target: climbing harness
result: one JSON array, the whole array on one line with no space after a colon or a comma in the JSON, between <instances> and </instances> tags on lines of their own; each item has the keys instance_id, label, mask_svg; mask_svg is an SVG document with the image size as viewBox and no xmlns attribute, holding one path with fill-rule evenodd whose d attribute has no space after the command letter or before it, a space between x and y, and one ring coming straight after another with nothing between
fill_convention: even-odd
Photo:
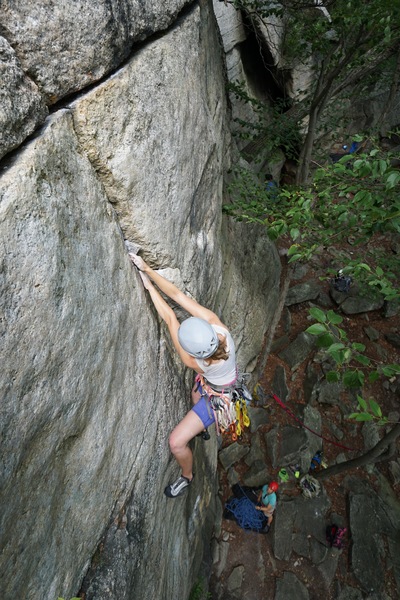
<instances>
[{"instance_id":1,"label":"climbing harness","mask_svg":"<svg viewBox=\"0 0 400 600\"><path fill-rule=\"evenodd\" d=\"M283 402L276 394L272 393L271 392L271 396L285 412L299 423L303 427L326 442L334 445L343 449L350 451L354 451L354 448L347 447L333 440L327 438L316 432L307 426L297 417L294 414Z\"/></svg>"},{"instance_id":2,"label":"climbing harness","mask_svg":"<svg viewBox=\"0 0 400 600\"><path fill-rule=\"evenodd\" d=\"M223 387L213 386L207 382L203 375L197 374L195 381L201 389L201 394L206 397L213 411L215 419L217 434L226 433L230 435L232 440L235 441L241 436L245 427L249 427L250 421L247 409L247 404L253 399L245 384L246 373L238 375L237 380L230 385Z\"/></svg>"}]
</instances>

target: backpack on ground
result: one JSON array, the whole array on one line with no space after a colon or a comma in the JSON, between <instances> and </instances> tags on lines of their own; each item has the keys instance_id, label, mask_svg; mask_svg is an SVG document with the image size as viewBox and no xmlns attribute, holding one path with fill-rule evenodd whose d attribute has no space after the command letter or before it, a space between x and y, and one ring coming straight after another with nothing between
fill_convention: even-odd
<instances>
[{"instance_id":1,"label":"backpack on ground","mask_svg":"<svg viewBox=\"0 0 400 600\"><path fill-rule=\"evenodd\" d=\"M352 280L353 279L349 276L344 274L342 270L339 270L335 277L331 280L331 284L333 285L334 289L340 292L347 293L349 292L351 286Z\"/></svg>"},{"instance_id":2,"label":"backpack on ground","mask_svg":"<svg viewBox=\"0 0 400 600\"><path fill-rule=\"evenodd\" d=\"M326 537L328 544L332 547L339 549L343 549L344 545L344 538L348 529L339 527L335 524L327 525L326 532Z\"/></svg>"}]
</instances>

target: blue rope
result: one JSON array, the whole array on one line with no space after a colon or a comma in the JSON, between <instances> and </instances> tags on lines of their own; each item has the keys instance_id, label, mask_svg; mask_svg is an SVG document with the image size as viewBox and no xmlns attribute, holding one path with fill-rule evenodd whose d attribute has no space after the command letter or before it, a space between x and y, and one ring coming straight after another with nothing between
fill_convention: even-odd
<instances>
[{"instance_id":1,"label":"blue rope","mask_svg":"<svg viewBox=\"0 0 400 600\"><path fill-rule=\"evenodd\" d=\"M265 524L265 518L262 512L257 510L253 502L246 497L244 497L239 499L233 498L228 501L225 508L232 513L239 526L245 529L262 529Z\"/></svg>"}]
</instances>

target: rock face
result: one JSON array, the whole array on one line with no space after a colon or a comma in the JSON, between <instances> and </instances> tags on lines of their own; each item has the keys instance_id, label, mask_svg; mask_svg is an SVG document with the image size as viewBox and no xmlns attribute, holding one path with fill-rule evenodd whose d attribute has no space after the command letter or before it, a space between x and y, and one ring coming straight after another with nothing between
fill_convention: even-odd
<instances>
[{"instance_id":1,"label":"rock face","mask_svg":"<svg viewBox=\"0 0 400 600\"><path fill-rule=\"evenodd\" d=\"M27 136L31 134L44 120L48 112L44 101L35 84L23 71L14 51L5 39L0 36L0 79L1 83L0 90L0 159L9 151L19 146Z\"/></svg>"},{"instance_id":2,"label":"rock face","mask_svg":"<svg viewBox=\"0 0 400 600\"><path fill-rule=\"evenodd\" d=\"M0 13L0 22L6 38L16 51L25 71L29 73L47 99L51 103L72 92L77 91L96 81L116 67L129 56L133 43L169 26L183 7L189 4L188 0L166 0L161 5L155 0L144 0L139 3L135 0L108 1L101 0L93 4L90 0L82 0L70 4L56 3L49 0L38 3L3 2Z\"/></svg>"},{"instance_id":3,"label":"rock face","mask_svg":"<svg viewBox=\"0 0 400 600\"><path fill-rule=\"evenodd\" d=\"M14 2L4 1L0 7L0 33L5 37L0 39L1 106L4 112L0 114L1 135L0 146L0 158L21 144L47 116L46 105L51 105L68 95L79 91L113 72L131 54L133 45L172 25L179 13L192 2L185 0L166 0L160 5L154 0L144 0L139 3L135 0L110 1L100 0L95 3L85 0L69 4L55 3L51 0L44 0L39 3Z\"/></svg>"},{"instance_id":4,"label":"rock face","mask_svg":"<svg viewBox=\"0 0 400 600\"><path fill-rule=\"evenodd\" d=\"M53 111L41 129L3 164L0 181L2 369L0 506L1 522L0 578L2 599L40 600L75 596L83 583L86 600L188 597L209 542L215 513L217 440L193 442L196 478L187 495L173 501L163 495L164 486L179 474L168 448L168 433L188 411L192 375L183 368L126 254L123 237L139 243L144 257L204 304L215 310L233 331L242 368L253 365L274 312L278 297L279 263L275 249L258 230L222 220L223 176L230 163L230 145L224 71L213 16L206 1L186 9L175 23L131 53L131 43L166 28L186 3L169 1L156 10L154 2L126 3L80 3L79 19L73 8L40 9L30 3L3 3L0 14L7 58L15 73L6 95L18 84L22 98L6 116L4 153L32 133L46 113L45 104L95 81L119 66L106 80ZM15 138L11 135L19 118L21 125ZM96 551L95 567L86 574Z\"/></svg>"}]
</instances>

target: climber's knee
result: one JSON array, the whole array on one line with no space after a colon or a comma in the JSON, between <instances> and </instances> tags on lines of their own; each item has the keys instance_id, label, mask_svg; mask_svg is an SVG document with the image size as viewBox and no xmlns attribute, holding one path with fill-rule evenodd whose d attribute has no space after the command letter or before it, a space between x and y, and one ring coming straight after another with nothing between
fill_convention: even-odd
<instances>
[{"instance_id":1,"label":"climber's knee","mask_svg":"<svg viewBox=\"0 0 400 600\"><path fill-rule=\"evenodd\" d=\"M185 450L189 442L193 438L204 429L204 425L198 415L191 410L170 434L169 440L169 444L171 451L174 455Z\"/></svg>"}]
</instances>

